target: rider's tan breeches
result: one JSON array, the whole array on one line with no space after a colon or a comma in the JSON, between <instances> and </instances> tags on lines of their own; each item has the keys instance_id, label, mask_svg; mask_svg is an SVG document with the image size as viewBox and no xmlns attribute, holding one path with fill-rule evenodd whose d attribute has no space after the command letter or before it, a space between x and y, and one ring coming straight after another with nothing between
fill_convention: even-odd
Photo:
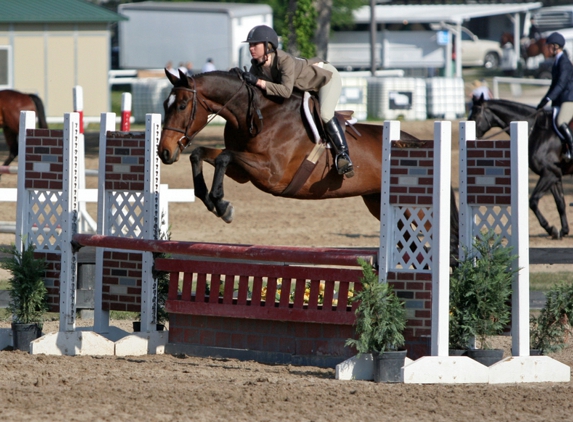
<instances>
[{"instance_id":1,"label":"rider's tan breeches","mask_svg":"<svg viewBox=\"0 0 573 422\"><path fill-rule=\"evenodd\" d=\"M324 122L330 121L334 116L335 108L339 100L341 92L341 78L338 72L331 64L323 63L322 68L331 72L332 72L332 77L328 83L319 90L318 95L321 109L320 111L321 117Z\"/></svg>"},{"instance_id":2,"label":"rider's tan breeches","mask_svg":"<svg viewBox=\"0 0 573 422\"><path fill-rule=\"evenodd\" d=\"M573 118L573 102L565 102L561 104L559 113L556 120L557 126L558 127L560 127L563 123L568 124Z\"/></svg>"}]
</instances>

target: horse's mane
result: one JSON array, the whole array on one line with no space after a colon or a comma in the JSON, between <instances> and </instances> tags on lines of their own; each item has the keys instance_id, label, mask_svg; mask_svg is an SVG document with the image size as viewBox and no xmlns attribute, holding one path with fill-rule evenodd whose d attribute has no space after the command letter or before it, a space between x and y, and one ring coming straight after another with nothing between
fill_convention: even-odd
<instances>
[{"instance_id":1,"label":"horse's mane","mask_svg":"<svg viewBox=\"0 0 573 422\"><path fill-rule=\"evenodd\" d=\"M219 70L192 75L190 78L197 80L199 83L203 78L207 79L220 77L235 84L236 82L238 88L242 82L242 71L238 68L233 68L228 71ZM261 89L253 87L253 90L258 97L263 98L275 103L280 102L296 101L298 104L302 100L304 93L295 88L289 98L285 98L265 95Z\"/></svg>"},{"instance_id":2,"label":"horse's mane","mask_svg":"<svg viewBox=\"0 0 573 422\"><path fill-rule=\"evenodd\" d=\"M487 102L489 108L493 108L501 106L502 107L508 108L512 111L517 114L524 114L526 117L535 111L535 107L530 106L525 104L503 99L496 99L492 100L485 101Z\"/></svg>"}]
</instances>

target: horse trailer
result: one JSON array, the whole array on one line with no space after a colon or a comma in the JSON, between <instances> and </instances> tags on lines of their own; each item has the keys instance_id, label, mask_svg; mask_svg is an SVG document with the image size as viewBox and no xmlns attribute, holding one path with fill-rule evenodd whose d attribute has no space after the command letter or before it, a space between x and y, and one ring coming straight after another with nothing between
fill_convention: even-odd
<instances>
[{"instance_id":1,"label":"horse trailer","mask_svg":"<svg viewBox=\"0 0 573 422\"><path fill-rule=\"evenodd\" d=\"M262 24L272 26L272 10L270 6L261 4L218 3L208 2L143 2L118 5L118 13L129 19L119 23L118 31L119 45L119 64L122 69L156 69L165 67L170 61L176 69L179 64L190 62L194 64L193 69L199 70L208 59L212 60L217 69L224 70L234 67L250 66L250 57L247 44L243 43L252 27Z\"/></svg>"}]
</instances>

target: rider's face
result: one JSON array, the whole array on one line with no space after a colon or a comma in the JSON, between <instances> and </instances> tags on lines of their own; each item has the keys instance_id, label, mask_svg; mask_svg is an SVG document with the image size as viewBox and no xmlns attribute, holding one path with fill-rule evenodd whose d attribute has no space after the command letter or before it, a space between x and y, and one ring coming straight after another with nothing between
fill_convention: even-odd
<instances>
[{"instance_id":1,"label":"rider's face","mask_svg":"<svg viewBox=\"0 0 573 422\"><path fill-rule=\"evenodd\" d=\"M552 57L555 57L561 50L560 46L557 44L550 44L549 46L549 50Z\"/></svg>"},{"instance_id":2,"label":"rider's face","mask_svg":"<svg viewBox=\"0 0 573 422\"><path fill-rule=\"evenodd\" d=\"M249 43L249 50L251 55L253 59L258 60L256 61L261 62L264 60L265 52L265 43L261 42L257 42L259 43Z\"/></svg>"}]
</instances>

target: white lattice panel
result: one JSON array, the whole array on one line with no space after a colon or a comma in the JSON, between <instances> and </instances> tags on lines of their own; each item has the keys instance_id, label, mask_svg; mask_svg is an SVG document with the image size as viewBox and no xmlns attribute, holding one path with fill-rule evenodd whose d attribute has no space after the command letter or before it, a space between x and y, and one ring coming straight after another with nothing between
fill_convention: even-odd
<instances>
[{"instance_id":1,"label":"white lattice panel","mask_svg":"<svg viewBox=\"0 0 573 422\"><path fill-rule=\"evenodd\" d=\"M471 208L473 217L472 222L472 233L474 237L479 237L482 233L491 231L492 229L496 234L501 236L504 243L511 241L511 207L507 206L476 206Z\"/></svg>"},{"instance_id":2,"label":"white lattice panel","mask_svg":"<svg viewBox=\"0 0 573 422\"><path fill-rule=\"evenodd\" d=\"M109 207L107 215L108 222L105 226L107 229L107 235L112 235L131 238L141 238L144 224L144 192L121 192L107 191L108 198L107 203Z\"/></svg>"},{"instance_id":3,"label":"white lattice panel","mask_svg":"<svg viewBox=\"0 0 573 422\"><path fill-rule=\"evenodd\" d=\"M394 237L392 244L395 245L392 255L392 261L389 268L415 271L430 271L432 260L431 253L432 231L432 213L429 208L413 207L394 207L394 220L399 228L393 231Z\"/></svg>"},{"instance_id":4,"label":"white lattice panel","mask_svg":"<svg viewBox=\"0 0 573 422\"><path fill-rule=\"evenodd\" d=\"M35 244L38 251L60 251L62 227L63 201L61 191L52 192L50 191L29 191L29 203L27 220L23 231L30 236L29 240Z\"/></svg>"}]
</instances>

